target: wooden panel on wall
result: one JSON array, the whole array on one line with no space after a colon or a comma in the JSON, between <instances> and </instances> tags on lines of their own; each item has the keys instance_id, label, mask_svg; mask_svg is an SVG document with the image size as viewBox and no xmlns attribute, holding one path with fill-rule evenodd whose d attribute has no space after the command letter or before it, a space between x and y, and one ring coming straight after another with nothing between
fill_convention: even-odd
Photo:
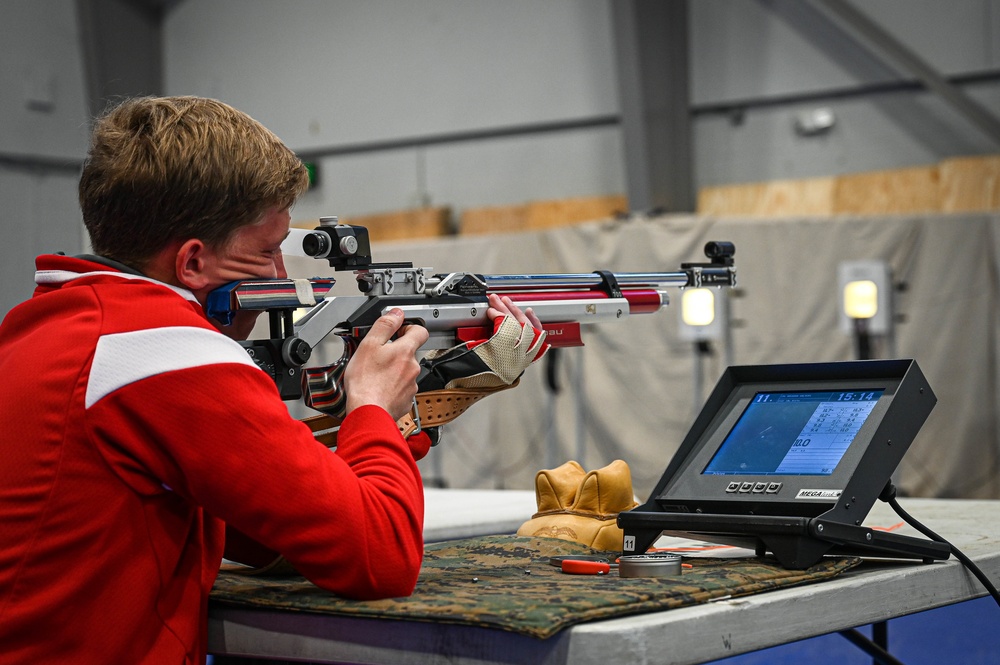
<instances>
[{"instance_id":1,"label":"wooden panel on wall","mask_svg":"<svg viewBox=\"0 0 1000 665\"><path fill-rule=\"evenodd\" d=\"M697 213L704 215L720 215L766 217L806 216L844 214L894 214L940 212L967 212L1000 210L1000 156L955 158L933 165L819 178L730 185L704 188L699 192Z\"/></svg>"},{"instance_id":2,"label":"wooden panel on wall","mask_svg":"<svg viewBox=\"0 0 1000 665\"><path fill-rule=\"evenodd\" d=\"M461 212L459 219L458 232L464 235L522 231L527 227L527 204L520 204L511 206L498 206L466 209Z\"/></svg>"},{"instance_id":3,"label":"wooden panel on wall","mask_svg":"<svg viewBox=\"0 0 1000 665\"><path fill-rule=\"evenodd\" d=\"M467 209L460 214L459 234L480 234L514 232L552 228L577 223L607 218L628 211L627 198L623 195L609 195L611 196L588 197L532 202L510 206L501 206Z\"/></svg>"},{"instance_id":4,"label":"wooden panel on wall","mask_svg":"<svg viewBox=\"0 0 1000 665\"><path fill-rule=\"evenodd\" d=\"M435 237L449 235L452 230L452 212L449 206L431 207L351 217L342 217L338 220L343 224L359 225L367 228L371 242L388 242L409 239ZM319 223L315 222L296 222L294 226L304 228L313 228Z\"/></svg>"},{"instance_id":5,"label":"wooden panel on wall","mask_svg":"<svg viewBox=\"0 0 1000 665\"><path fill-rule=\"evenodd\" d=\"M831 215L835 178L822 178L778 181L703 188L699 193L697 207L699 214L714 215L773 216Z\"/></svg>"},{"instance_id":6,"label":"wooden panel on wall","mask_svg":"<svg viewBox=\"0 0 1000 665\"><path fill-rule=\"evenodd\" d=\"M1000 210L1000 156L956 158L944 161L940 164L942 207L943 212L961 212L991 210Z\"/></svg>"},{"instance_id":7,"label":"wooden panel on wall","mask_svg":"<svg viewBox=\"0 0 1000 665\"><path fill-rule=\"evenodd\" d=\"M832 213L837 214L887 214L940 212L941 204L938 167L933 166L849 174L837 177L834 192Z\"/></svg>"}]
</instances>

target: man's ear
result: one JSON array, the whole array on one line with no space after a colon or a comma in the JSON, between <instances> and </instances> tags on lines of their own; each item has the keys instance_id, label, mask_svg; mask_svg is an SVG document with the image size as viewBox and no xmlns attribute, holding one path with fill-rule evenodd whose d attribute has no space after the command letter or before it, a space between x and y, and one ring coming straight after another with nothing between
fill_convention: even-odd
<instances>
[{"instance_id":1,"label":"man's ear","mask_svg":"<svg viewBox=\"0 0 1000 665\"><path fill-rule=\"evenodd\" d=\"M203 241L198 239L189 239L181 244L175 255L175 274L181 285L192 291L198 291L207 287L210 282L210 277L207 272L214 257L213 253Z\"/></svg>"}]
</instances>

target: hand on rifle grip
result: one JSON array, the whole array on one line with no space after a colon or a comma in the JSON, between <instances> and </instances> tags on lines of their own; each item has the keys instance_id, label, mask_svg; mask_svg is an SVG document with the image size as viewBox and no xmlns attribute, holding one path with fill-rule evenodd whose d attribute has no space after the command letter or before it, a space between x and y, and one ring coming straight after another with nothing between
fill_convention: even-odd
<instances>
[{"instance_id":1,"label":"hand on rifle grip","mask_svg":"<svg viewBox=\"0 0 1000 665\"><path fill-rule=\"evenodd\" d=\"M400 308L392 308L389 312L378 318L361 341L346 368L343 379L347 401L347 412L364 405L378 406L386 410L395 420L409 412L418 387L416 381L421 368L416 359L416 351L428 340L429 332L419 325L404 325L404 314Z\"/></svg>"}]
</instances>

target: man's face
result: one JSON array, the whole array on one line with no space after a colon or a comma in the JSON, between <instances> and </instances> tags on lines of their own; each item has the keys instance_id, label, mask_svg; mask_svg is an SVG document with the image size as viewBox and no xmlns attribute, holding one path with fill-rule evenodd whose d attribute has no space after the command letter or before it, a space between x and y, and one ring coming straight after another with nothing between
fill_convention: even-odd
<instances>
[{"instance_id":1,"label":"man's face","mask_svg":"<svg viewBox=\"0 0 1000 665\"><path fill-rule=\"evenodd\" d=\"M280 248L281 243L289 234L290 216L288 210L272 210L267 213L262 221L255 224L241 227L234 235L226 247L216 252L213 267L213 288L235 280L253 278L287 278Z\"/></svg>"},{"instance_id":2,"label":"man's face","mask_svg":"<svg viewBox=\"0 0 1000 665\"><path fill-rule=\"evenodd\" d=\"M212 260L206 264L206 276L211 280L206 292L235 280L258 278L287 278L280 246L289 233L290 217L288 209L269 211L261 222L240 228L225 247L212 253ZM247 339L260 312L248 310L237 312L230 326L218 326L223 333L235 339Z\"/></svg>"}]
</instances>

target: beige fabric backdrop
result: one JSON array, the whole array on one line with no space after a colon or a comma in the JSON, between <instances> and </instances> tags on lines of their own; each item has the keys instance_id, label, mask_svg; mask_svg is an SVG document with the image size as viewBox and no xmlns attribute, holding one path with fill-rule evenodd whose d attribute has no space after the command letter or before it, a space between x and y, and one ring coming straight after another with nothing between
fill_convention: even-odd
<instances>
[{"instance_id":1,"label":"beige fabric backdrop","mask_svg":"<svg viewBox=\"0 0 1000 665\"><path fill-rule=\"evenodd\" d=\"M614 271L674 271L685 261L703 260L702 247L709 239L735 242L740 296L730 300L734 325L729 355L734 365L851 360L854 356L853 340L838 329L837 265L844 260L885 259L906 289L896 295L896 310L905 320L896 325L894 345L879 343L878 356L915 357L937 395L938 404L903 461L896 477L902 492L915 496L1000 498L1000 427L998 421L998 343L1000 215L768 220L671 216L591 223L544 232L399 243L374 247L375 261L408 261L443 272L518 273ZM722 347L703 364L704 390L694 395L695 361L691 343L680 340L676 303L660 313L586 327L584 349L566 349L559 358L560 394L553 396L545 389L543 367L530 368L518 389L487 398L446 428L442 443L420 464L429 482L442 477L449 487L531 489L535 472L575 458L590 470L620 458L631 466L636 494L644 500L666 467L701 404L724 369ZM296 277L330 273L323 263L299 258L290 262ZM337 287L354 290L349 272Z\"/></svg>"}]
</instances>

